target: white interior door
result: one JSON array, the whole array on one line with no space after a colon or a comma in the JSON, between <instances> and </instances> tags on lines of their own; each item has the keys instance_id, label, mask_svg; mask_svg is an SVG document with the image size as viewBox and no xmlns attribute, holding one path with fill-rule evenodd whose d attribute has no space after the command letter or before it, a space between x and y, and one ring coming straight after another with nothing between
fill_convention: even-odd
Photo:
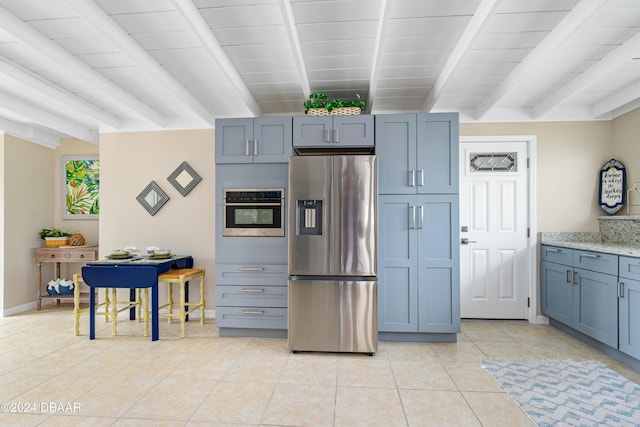
<instances>
[{"instance_id":1,"label":"white interior door","mask_svg":"<svg viewBox=\"0 0 640 427\"><path fill-rule=\"evenodd\" d=\"M468 142L460 144L460 190L461 262L460 266L461 284L461 318L510 319L527 319L528 311L527 305L529 269L528 256L528 198L527 143L523 141L513 142Z\"/></svg>"}]
</instances>

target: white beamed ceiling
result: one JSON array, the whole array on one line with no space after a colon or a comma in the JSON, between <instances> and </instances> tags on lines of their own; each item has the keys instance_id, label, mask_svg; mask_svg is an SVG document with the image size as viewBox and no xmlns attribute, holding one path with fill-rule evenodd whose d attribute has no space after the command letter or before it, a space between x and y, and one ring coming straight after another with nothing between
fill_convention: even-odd
<instances>
[{"instance_id":1,"label":"white beamed ceiling","mask_svg":"<svg viewBox=\"0 0 640 427\"><path fill-rule=\"evenodd\" d=\"M62 137L74 137L98 144L100 132L198 128L212 128L216 118L303 114L302 104L311 92L324 92L331 98L353 98L357 93L366 100L368 114L457 111L465 122L608 120L640 106L640 0L19 0L0 0L0 131L55 148Z\"/></svg>"}]
</instances>

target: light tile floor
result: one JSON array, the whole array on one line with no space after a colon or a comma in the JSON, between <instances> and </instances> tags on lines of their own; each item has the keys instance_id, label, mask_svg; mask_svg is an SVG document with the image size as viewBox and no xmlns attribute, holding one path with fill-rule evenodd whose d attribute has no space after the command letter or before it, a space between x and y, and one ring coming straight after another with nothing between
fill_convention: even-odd
<instances>
[{"instance_id":1,"label":"light tile floor","mask_svg":"<svg viewBox=\"0 0 640 427\"><path fill-rule=\"evenodd\" d=\"M194 322L187 325L187 338L179 339L179 324L161 323L161 341L153 342L142 334L142 325L120 318L117 337L112 337L110 325L99 320L96 341L88 340L88 317L82 316L81 336L74 337L71 307L47 305L43 310L0 319L0 426L45 426L335 426L531 426L531 422L481 366L481 358L547 358L601 361L633 381L640 383L640 372L622 364L551 327L520 322L496 321L463 322L458 343L410 343L380 342L376 356L313 353L289 354L285 339L220 338L212 319L204 325ZM6 413L7 408L19 410L23 413Z\"/></svg>"}]
</instances>

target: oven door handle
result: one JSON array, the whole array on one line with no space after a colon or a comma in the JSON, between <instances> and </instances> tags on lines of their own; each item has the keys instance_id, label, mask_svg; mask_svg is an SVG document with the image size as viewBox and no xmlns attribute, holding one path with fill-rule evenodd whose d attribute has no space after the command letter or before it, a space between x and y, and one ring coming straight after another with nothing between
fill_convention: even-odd
<instances>
[{"instance_id":1,"label":"oven door handle","mask_svg":"<svg viewBox=\"0 0 640 427\"><path fill-rule=\"evenodd\" d=\"M253 207L274 206L279 207L277 206L282 206L282 202L270 203L255 202L239 203L232 203L226 202L225 201L224 206L234 206Z\"/></svg>"}]
</instances>

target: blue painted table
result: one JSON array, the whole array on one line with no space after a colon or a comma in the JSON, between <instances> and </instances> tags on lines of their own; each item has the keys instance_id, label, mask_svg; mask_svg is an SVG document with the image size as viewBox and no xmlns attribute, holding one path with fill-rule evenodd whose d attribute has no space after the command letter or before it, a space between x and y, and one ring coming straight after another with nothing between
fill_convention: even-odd
<instances>
[{"instance_id":1,"label":"blue painted table","mask_svg":"<svg viewBox=\"0 0 640 427\"><path fill-rule=\"evenodd\" d=\"M152 326L152 341L159 340L158 297L158 276L172 268L193 268L193 260L192 256L175 256L170 258L161 260L141 257L136 257L124 260L106 260L88 263L82 267L82 275L84 283L92 288L127 288L131 290L130 295L134 294L136 288L151 288L152 296L151 310ZM90 312L90 339L95 339L95 292L91 291L89 308ZM134 318L133 308L129 318Z\"/></svg>"}]
</instances>

